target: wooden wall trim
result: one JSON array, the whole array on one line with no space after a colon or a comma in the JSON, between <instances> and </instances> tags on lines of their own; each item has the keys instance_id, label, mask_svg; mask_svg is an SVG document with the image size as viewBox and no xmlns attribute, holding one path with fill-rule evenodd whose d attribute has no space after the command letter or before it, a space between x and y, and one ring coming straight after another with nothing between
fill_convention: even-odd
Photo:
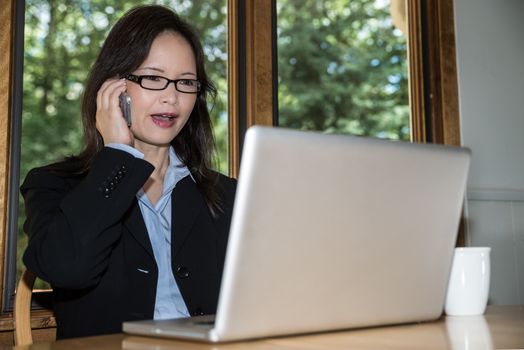
<instances>
[{"instance_id":1,"label":"wooden wall trim","mask_svg":"<svg viewBox=\"0 0 524 350\"><path fill-rule=\"evenodd\" d=\"M239 108L240 104L239 77L239 63L238 26L238 0L228 0L228 10L227 14L228 32L228 107L229 111L228 116L228 130L229 148L228 152L229 156L229 176L237 178L240 162L240 130L239 121L240 115Z\"/></svg>"},{"instance_id":2,"label":"wooden wall trim","mask_svg":"<svg viewBox=\"0 0 524 350\"><path fill-rule=\"evenodd\" d=\"M272 44L273 40L272 33L272 0L245 0L246 12L245 17L246 29L246 96L246 128L255 124L273 126L273 78L272 65L273 59Z\"/></svg>"},{"instance_id":3,"label":"wooden wall trim","mask_svg":"<svg viewBox=\"0 0 524 350\"><path fill-rule=\"evenodd\" d=\"M426 0L424 10L419 0L407 0L408 22L408 48L410 97L412 136L414 142L430 142L449 145L460 145L460 124L455 41L453 0ZM422 22L425 18L424 27Z\"/></svg>"},{"instance_id":4,"label":"wooden wall trim","mask_svg":"<svg viewBox=\"0 0 524 350\"><path fill-rule=\"evenodd\" d=\"M426 10L428 42L428 65L434 68L429 70L428 87L431 101L432 142L457 146L461 144L457 72L454 23L453 0L428 0Z\"/></svg>"},{"instance_id":5,"label":"wooden wall trim","mask_svg":"<svg viewBox=\"0 0 524 350\"><path fill-rule=\"evenodd\" d=\"M53 311L49 310L39 310L31 312L31 321L30 321L32 329L51 328L56 327L56 320ZM9 317L4 317L0 318L0 332L7 331L13 331L15 326L13 317L10 314Z\"/></svg>"},{"instance_id":6,"label":"wooden wall trim","mask_svg":"<svg viewBox=\"0 0 524 350\"><path fill-rule=\"evenodd\" d=\"M229 40L228 44L229 64L229 71L228 75L229 83L229 176L237 177L240 164L242 138L246 129L255 124L260 125L273 126L274 110L273 82L275 78L273 72L273 19L273 11L274 0L242 0L241 7L238 0L229 0L228 7L228 27ZM239 22L239 16L243 16L243 21ZM239 13L240 7L243 13Z\"/></svg>"},{"instance_id":7,"label":"wooden wall trim","mask_svg":"<svg viewBox=\"0 0 524 350\"><path fill-rule=\"evenodd\" d=\"M426 136L424 94L425 94L424 87L423 48L422 19L421 5L419 0L407 0L408 36L407 44L408 50L408 61L409 77L408 81L409 87L410 122L411 126L411 140L414 142L426 142Z\"/></svg>"},{"instance_id":8,"label":"wooden wall trim","mask_svg":"<svg viewBox=\"0 0 524 350\"><path fill-rule=\"evenodd\" d=\"M1 0L0 13L0 72L2 72L4 78L0 80L0 223L1 227L0 238L0 250L3 254L0 260L0 273L3 278L5 274L5 261L7 241L7 217L9 185L10 138L10 129L12 96L13 70L14 29L15 9L15 0ZM3 296L5 277L0 280L0 305L4 304Z\"/></svg>"}]
</instances>

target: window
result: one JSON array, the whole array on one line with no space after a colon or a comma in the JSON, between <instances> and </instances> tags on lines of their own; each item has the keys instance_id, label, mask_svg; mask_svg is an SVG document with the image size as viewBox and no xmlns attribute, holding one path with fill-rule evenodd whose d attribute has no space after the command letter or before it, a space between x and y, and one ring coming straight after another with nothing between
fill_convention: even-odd
<instances>
[{"instance_id":1,"label":"window","mask_svg":"<svg viewBox=\"0 0 524 350\"><path fill-rule=\"evenodd\" d=\"M391 17L390 2L386 0L362 0L350 1L332 0L319 2L314 0L297 1L291 0L277 0L278 125L306 130L315 130L392 139L409 140L410 136L406 35L394 25Z\"/></svg>"},{"instance_id":2,"label":"window","mask_svg":"<svg viewBox=\"0 0 524 350\"><path fill-rule=\"evenodd\" d=\"M460 133L458 113L458 93L455 51L453 1L449 0L440 1L430 0L390 0L396 14L404 14L407 36L408 78L411 139L415 142L431 142L455 145L460 145ZM273 125L278 115L276 107L276 64L273 60L275 48L272 38L276 37L276 2L245 1L245 33L246 51L245 84L246 96L244 109L239 111L239 115L246 115L246 126L257 124ZM239 139L233 137L229 144L240 145ZM237 132L234 127L230 133Z\"/></svg>"}]
</instances>

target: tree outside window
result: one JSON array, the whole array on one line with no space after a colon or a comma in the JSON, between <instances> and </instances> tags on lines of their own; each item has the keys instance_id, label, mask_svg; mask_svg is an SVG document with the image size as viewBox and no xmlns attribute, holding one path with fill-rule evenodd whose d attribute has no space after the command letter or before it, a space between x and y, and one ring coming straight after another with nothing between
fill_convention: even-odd
<instances>
[{"instance_id":1,"label":"tree outside window","mask_svg":"<svg viewBox=\"0 0 524 350\"><path fill-rule=\"evenodd\" d=\"M391 139L410 140L410 132L406 39L402 32L393 26L388 0L361 0L357 1L337 0L318 1L314 0L277 0L278 69L279 81L278 87L279 125L304 130L315 130Z\"/></svg>"}]
</instances>

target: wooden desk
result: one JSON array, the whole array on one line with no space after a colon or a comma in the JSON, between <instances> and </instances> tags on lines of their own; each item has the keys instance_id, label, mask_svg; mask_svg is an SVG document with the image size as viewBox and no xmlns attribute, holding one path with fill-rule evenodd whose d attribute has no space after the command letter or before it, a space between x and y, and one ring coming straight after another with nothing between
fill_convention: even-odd
<instances>
[{"instance_id":1,"label":"wooden desk","mask_svg":"<svg viewBox=\"0 0 524 350\"><path fill-rule=\"evenodd\" d=\"M337 332L278 338L227 344L211 344L140 337L119 334L66 340L49 343L43 343L4 349L45 350L69 350L73 349L84 350L118 350L122 349L133 350L238 350L242 349L263 350L286 350L299 349L314 350L337 349L451 349L455 350L464 349L486 350L491 349L524 349L524 305L519 306L489 306L484 316L462 317L442 317L439 321L433 322Z\"/></svg>"}]
</instances>

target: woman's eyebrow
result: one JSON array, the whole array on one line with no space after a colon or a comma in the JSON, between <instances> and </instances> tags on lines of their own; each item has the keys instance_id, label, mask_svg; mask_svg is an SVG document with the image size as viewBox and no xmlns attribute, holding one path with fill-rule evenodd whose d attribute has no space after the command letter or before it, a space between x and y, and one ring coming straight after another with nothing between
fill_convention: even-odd
<instances>
[{"instance_id":1,"label":"woman's eyebrow","mask_svg":"<svg viewBox=\"0 0 524 350\"><path fill-rule=\"evenodd\" d=\"M163 69L155 67L145 66L147 67L143 67L136 69L139 70L151 70L156 71L161 73L165 73L165 71Z\"/></svg>"},{"instance_id":2,"label":"woman's eyebrow","mask_svg":"<svg viewBox=\"0 0 524 350\"><path fill-rule=\"evenodd\" d=\"M165 73L165 70L161 69L162 68L153 67L145 66L147 67L142 67L136 70L150 70L155 71L161 73ZM191 75L196 77L197 76L196 73L190 72L185 72L178 75Z\"/></svg>"}]
</instances>

